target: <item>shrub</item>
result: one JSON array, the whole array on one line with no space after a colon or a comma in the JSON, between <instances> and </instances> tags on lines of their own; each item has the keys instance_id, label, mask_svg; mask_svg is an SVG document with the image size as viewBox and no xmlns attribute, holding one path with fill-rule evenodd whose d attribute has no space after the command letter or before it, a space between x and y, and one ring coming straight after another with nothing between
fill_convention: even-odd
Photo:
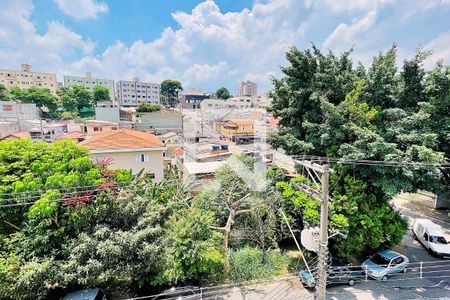
<instances>
[{"instance_id":1,"label":"shrub","mask_svg":"<svg viewBox=\"0 0 450 300\"><path fill-rule=\"evenodd\" d=\"M282 255L278 249L269 251L265 253L260 249L247 246L243 248L231 253L230 257L231 271L230 276L232 281L239 282L257 279L264 279L281 274L285 268L287 263L286 257Z\"/></svg>"},{"instance_id":2,"label":"shrub","mask_svg":"<svg viewBox=\"0 0 450 300\"><path fill-rule=\"evenodd\" d=\"M137 112L153 112L161 110L161 106L156 104L146 103L140 103L137 109Z\"/></svg>"}]
</instances>

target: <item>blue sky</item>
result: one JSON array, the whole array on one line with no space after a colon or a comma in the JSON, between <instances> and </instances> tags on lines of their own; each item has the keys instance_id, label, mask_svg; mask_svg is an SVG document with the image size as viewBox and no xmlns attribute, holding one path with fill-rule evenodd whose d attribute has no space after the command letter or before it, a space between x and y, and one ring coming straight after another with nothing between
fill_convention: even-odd
<instances>
[{"instance_id":1,"label":"blue sky","mask_svg":"<svg viewBox=\"0 0 450 300\"><path fill-rule=\"evenodd\" d=\"M450 0L238 0L126 0L0 0L0 67L18 68L21 62L30 62L35 70L53 72L62 80L62 75L80 75L89 70L93 75L115 79L130 79L137 76L146 81L159 82L167 78L180 79L185 88L199 87L211 92L223 85L235 94L240 80L250 79L258 82L260 93L270 89L270 76L280 76L279 66L285 64L284 53L291 44L303 49L313 42L322 50L344 51L354 46L353 58L369 65L372 55L396 42L399 50L399 61L412 56L417 47L422 46L435 51L425 64L431 68L439 58L450 64Z\"/></svg>"}]
</instances>

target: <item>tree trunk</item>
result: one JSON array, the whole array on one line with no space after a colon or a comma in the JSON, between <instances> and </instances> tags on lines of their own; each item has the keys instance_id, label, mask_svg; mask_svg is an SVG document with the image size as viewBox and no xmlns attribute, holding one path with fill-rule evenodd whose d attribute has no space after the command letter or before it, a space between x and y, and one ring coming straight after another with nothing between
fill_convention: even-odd
<instances>
[{"instance_id":1,"label":"tree trunk","mask_svg":"<svg viewBox=\"0 0 450 300\"><path fill-rule=\"evenodd\" d=\"M223 242L224 250L224 272L225 274L229 274L230 270L230 265L228 249L229 236L231 231L231 227L234 222L235 213L235 209L231 209L229 215L226 225L225 225L223 233L224 243Z\"/></svg>"}]
</instances>

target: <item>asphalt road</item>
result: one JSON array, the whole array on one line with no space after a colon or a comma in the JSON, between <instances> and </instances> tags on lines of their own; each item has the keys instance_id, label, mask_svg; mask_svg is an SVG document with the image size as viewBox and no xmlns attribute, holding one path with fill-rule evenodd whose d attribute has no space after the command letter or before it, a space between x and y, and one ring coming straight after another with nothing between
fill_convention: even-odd
<instances>
[{"instance_id":1,"label":"asphalt road","mask_svg":"<svg viewBox=\"0 0 450 300\"><path fill-rule=\"evenodd\" d=\"M405 255L410 259L410 266L406 274L401 273L391 277L385 282L378 281L370 279L357 284L353 287L343 286L338 286L327 288L327 299L450 299L450 260L444 260L433 257L414 237L410 227L402 242L393 249ZM411 210L401 206L402 201L396 202L403 216L407 218L411 226L413 219L418 218L429 218L435 223L441 226L447 236L450 236L450 223L445 220L435 218L423 212Z\"/></svg>"}]
</instances>

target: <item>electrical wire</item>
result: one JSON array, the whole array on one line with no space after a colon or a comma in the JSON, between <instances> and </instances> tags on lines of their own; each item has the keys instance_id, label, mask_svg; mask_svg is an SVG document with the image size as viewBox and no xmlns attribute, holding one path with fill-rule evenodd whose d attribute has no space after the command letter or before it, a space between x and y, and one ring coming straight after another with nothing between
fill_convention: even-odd
<instances>
[{"instance_id":1,"label":"electrical wire","mask_svg":"<svg viewBox=\"0 0 450 300\"><path fill-rule=\"evenodd\" d=\"M444 169L450 168L450 163L446 162L446 163L419 162L403 161L388 161L374 160L360 159L344 158L328 157L309 155L293 155L292 158L298 161L304 160L311 161L326 163L337 163L341 164L362 165L378 166L395 167L434 167Z\"/></svg>"}]
</instances>

